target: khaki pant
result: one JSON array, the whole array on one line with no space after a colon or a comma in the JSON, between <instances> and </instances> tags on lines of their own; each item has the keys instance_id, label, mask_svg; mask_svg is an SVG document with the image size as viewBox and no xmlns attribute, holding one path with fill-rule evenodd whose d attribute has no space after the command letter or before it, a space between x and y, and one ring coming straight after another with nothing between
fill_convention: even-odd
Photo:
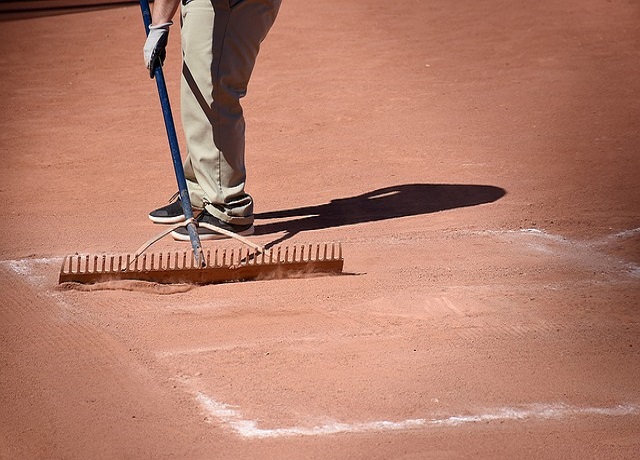
<instances>
[{"instance_id":1,"label":"khaki pant","mask_svg":"<svg viewBox=\"0 0 640 460\"><path fill-rule=\"evenodd\" d=\"M187 150L184 168L192 205L197 208L204 208L214 216L226 222L237 225L253 223L253 199L245 190L245 123L239 99L245 95L261 42L265 38L275 19L280 5L280 0L193 0L182 2L181 17L181 37L183 56L183 77L181 83L181 112Z\"/></svg>"}]
</instances>

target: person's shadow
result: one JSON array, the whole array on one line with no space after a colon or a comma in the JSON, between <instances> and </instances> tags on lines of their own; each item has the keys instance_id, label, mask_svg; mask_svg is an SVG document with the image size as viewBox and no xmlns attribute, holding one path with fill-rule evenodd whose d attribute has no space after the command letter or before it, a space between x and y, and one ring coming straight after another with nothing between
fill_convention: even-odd
<instances>
[{"instance_id":1,"label":"person's shadow","mask_svg":"<svg viewBox=\"0 0 640 460\"><path fill-rule=\"evenodd\" d=\"M499 187L483 185L445 184L406 184L383 188L353 197L337 199L325 204L256 214L257 220L276 219L289 219L283 221L256 225L256 235L261 235L285 232L285 235L266 245L270 247L284 241L301 232L416 215L433 213L445 210L494 202L505 195L506 191Z\"/></svg>"}]
</instances>

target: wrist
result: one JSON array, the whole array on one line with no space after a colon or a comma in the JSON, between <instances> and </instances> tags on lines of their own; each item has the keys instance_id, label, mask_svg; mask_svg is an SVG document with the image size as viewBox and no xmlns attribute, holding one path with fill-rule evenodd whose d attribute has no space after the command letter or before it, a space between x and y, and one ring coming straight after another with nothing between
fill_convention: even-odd
<instances>
[{"instance_id":1,"label":"wrist","mask_svg":"<svg viewBox=\"0 0 640 460\"><path fill-rule=\"evenodd\" d=\"M149 26L150 31L151 30L156 29L168 29L174 23L171 21L167 21L169 22L162 22L157 24L153 24Z\"/></svg>"}]
</instances>

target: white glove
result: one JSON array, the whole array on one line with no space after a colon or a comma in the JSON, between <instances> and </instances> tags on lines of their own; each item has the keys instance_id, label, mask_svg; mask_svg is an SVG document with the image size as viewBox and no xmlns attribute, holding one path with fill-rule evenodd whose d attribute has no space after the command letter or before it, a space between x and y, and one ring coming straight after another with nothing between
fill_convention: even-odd
<instances>
[{"instance_id":1,"label":"white glove","mask_svg":"<svg viewBox=\"0 0 640 460\"><path fill-rule=\"evenodd\" d=\"M149 26L149 33L143 48L145 64L150 73L150 78L153 78L155 70L158 66L162 67L166 54L166 46L168 41L169 27L174 23L172 22Z\"/></svg>"}]
</instances>

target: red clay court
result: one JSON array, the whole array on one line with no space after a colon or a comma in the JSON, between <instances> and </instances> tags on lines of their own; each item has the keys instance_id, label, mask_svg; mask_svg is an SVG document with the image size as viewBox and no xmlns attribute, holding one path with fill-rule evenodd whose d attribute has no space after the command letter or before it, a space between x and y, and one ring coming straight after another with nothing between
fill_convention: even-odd
<instances>
[{"instance_id":1,"label":"red clay court","mask_svg":"<svg viewBox=\"0 0 640 460\"><path fill-rule=\"evenodd\" d=\"M248 191L257 199L256 243L264 244L343 243L346 275L191 287L118 283L87 290L57 288L61 257L75 252L130 253L159 230L146 214L172 196L175 184L157 93L142 62L143 31L139 7L132 3L68 10L59 8L25 12L1 11L0 52L2 243L0 247L0 458L371 459L523 458L632 459L640 452L640 9L636 2L610 0L409 2L284 0L279 18L263 46L244 106L247 122ZM165 73L179 128L179 34L172 30ZM188 244L163 240L155 250L189 250ZM208 248L236 245L210 242Z\"/></svg>"}]
</instances>

